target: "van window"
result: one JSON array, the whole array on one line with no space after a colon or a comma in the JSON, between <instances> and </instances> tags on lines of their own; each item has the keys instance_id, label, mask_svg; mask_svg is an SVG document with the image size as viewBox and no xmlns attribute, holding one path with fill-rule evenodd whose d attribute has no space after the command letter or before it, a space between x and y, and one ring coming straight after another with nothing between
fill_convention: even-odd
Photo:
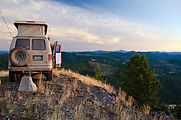
<instances>
[{"instance_id":1,"label":"van window","mask_svg":"<svg viewBox=\"0 0 181 120\"><path fill-rule=\"evenodd\" d=\"M18 39L17 38L15 47L17 48L18 47L22 47L27 49L28 51L30 48L30 39Z\"/></svg>"},{"instance_id":2,"label":"van window","mask_svg":"<svg viewBox=\"0 0 181 120\"><path fill-rule=\"evenodd\" d=\"M45 50L46 48L45 44L45 40L43 39L32 39L32 49L35 50Z\"/></svg>"}]
</instances>

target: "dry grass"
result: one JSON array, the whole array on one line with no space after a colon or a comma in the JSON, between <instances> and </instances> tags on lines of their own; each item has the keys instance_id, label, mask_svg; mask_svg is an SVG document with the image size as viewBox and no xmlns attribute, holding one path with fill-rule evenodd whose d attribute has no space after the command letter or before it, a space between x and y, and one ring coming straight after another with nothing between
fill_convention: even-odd
<instances>
[{"instance_id":1,"label":"dry grass","mask_svg":"<svg viewBox=\"0 0 181 120\"><path fill-rule=\"evenodd\" d=\"M151 107L147 105L143 105L142 109L143 113L148 114L150 114L151 108Z\"/></svg>"},{"instance_id":2,"label":"dry grass","mask_svg":"<svg viewBox=\"0 0 181 120\"><path fill-rule=\"evenodd\" d=\"M65 85L62 90L63 92L63 94L61 98L59 99L58 100L58 105L54 106L49 105L51 106L48 107L53 108L54 108L54 110L52 114L53 115L47 115L47 118L45 119L50 120L62 120L62 115L61 114L62 110L61 109L65 101L70 97L71 93L71 86L69 85L67 86ZM47 101L51 103L51 98L50 100Z\"/></svg>"},{"instance_id":3,"label":"dry grass","mask_svg":"<svg viewBox=\"0 0 181 120\"><path fill-rule=\"evenodd\" d=\"M77 85L77 80L76 78L73 82L73 91L75 92L77 88L78 84Z\"/></svg>"},{"instance_id":4,"label":"dry grass","mask_svg":"<svg viewBox=\"0 0 181 120\"><path fill-rule=\"evenodd\" d=\"M43 94L47 97L52 94L53 94L54 88L52 89L49 88L47 84L48 84L52 81L47 81L46 84L47 82L46 87L44 81L42 80L44 80L43 76L45 76L41 73L40 75L39 73L37 86L38 88L38 93L39 93Z\"/></svg>"},{"instance_id":5,"label":"dry grass","mask_svg":"<svg viewBox=\"0 0 181 120\"><path fill-rule=\"evenodd\" d=\"M132 115L130 114L132 113L130 113L128 108L124 108L121 101L116 101L117 104L118 105L113 107L112 105L109 109L109 111L115 114L116 114L117 118L116 116L116 120L138 120L138 118L136 118Z\"/></svg>"},{"instance_id":6,"label":"dry grass","mask_svg":"<svg viewBox=\"0 0 181 120\"><path fill-rule=\"evenodd\" d=\"M88 85L86 88L88 93L91 93L91 87Z\"/></svg>"},{"instance_id":7,"label":"dry grass","mask_svg":"<svg viewBox=\"0 0 181 120\"><path fill-rule=\"evenodd\" d=\"M130 107L134 105L133 104L135 101L133 97L132 96L128 96L128 99L126 103L126 106Z\"/></svg>"},{"instance_id":8,"label":"dry grass","mask_svg":"<svg viewBox=\"0 0 181 120\"><path fill-rule=\"evenodd\" d=\"M127 101L126 100L126 96L127 96L126 92L125 92L120 89L119 88L118 95L119 96L117 96L119 100L123 102L125 105Z\"/></svg>"},{"instance_id":9,"label":"dry grass","mask_svg":"<svg viewBox=\"0 0 181 120\"><path fill-rule=\"evenodd\" d=\"M0 115L5 115L5 114L13 112L16 106L16 105L11 103L10 101L12 97L11 94L11 92L7 91L6 90L3 97L0 97Z\"/></svg>"},{"instance_id":10,"label":"dry grass","mask_svg":"<svg viewBox=\"0 0 181 120\"><path fill-rule=\"evenodd\" d=\"M71 93L71 86L67 85L69 86L67 86L63 89L64 91L62 96L60 100L58 101L60 106L62 106L65 101L70 97Z\"/></svg>"},{"instance_id":11,"label":"dry grass","mask_svg":"<svg viewBox=\"0 0 181 120\"><path fill-rule=\"evenodd\" d=\"M126 92L122 90L121 91L121 87L118 92L118 96L116 97L117 101L120 101L128 107L134 107L133 104L135 101L133 97L132 96L128 96Z\"/></svg>"},{"instance_id":12,"label":"dry grass","mask_svg":"<svg viewBox=\"0 0 181 120\"><path fill-rule=\"evenodd\" d=\"M40 76L42 80L46 80L46 76L44 74L40 73L41 74L35 74L31 76L33 80L34 79L38 79L36 80L40 79Z\"/></svg>"},{"instance_id":13,"label":"dry grass","mask_svg":"<svg viewBox=\"0 0 181 120\"><path fill-rule=\"evenodd\" d=\"M9 100L11 95L10 91L5 91L5 96L4 94L5 100Z\"/></svg>"},{"instance_id":14,"label":"dry grass","mask_svg":"<svg viewBox=\"0 0 181 120\"><path fill-rule=\"evenodd\" d=\"M52 115L49 116L48 114L46 119L49 120L63 120L62 117L60 109L57 107L55 107L55 109L52 114Z\"/></svg>"},{"instance_id":15,"label":"dry grass","mask_svg":"<svg viewBox=\"0 0 181 120\"><path fill-rule=\"evenodd\" d=\"M45 89L43 80L42 79L42 72L39 76L38 85L38 93L44 93Z\"/></svg>"},{"instance_id":16,"label":"dry grass","mask_svg":"<svg viewBox=\"0 0 181 120\"><path fill-rule=\"evenodd\" d=\"M58 71L57 69L53 71L56 76L57 76L61 74L76 78L71 84L67 84L63 85L62 92L63 93L61 97L57 99L58 103L57 105L53 104L53 98L49 95L53 94L54 88L52 89L48 88L48 83L52 83L49 81L44 82L43 80L42 73L39 77L38 86L38 92L45 95L46 103L48 107L49 108L54 109L53 114L48 114L47 112L47 118L45 119L53 120L60 119L58 120L64 119L65 115L62 115L62 110L63 106L67 99L71 98L72 92L74 92L78 90L76 89L80 89L78 85L78 80L87 85L86 89L87 93L91 93L91 85L96 86L98 86L104 88L109 93L116 93L114 88L111 86L103 83L92 78L88 76L84 76L77 73L70 71L72 70L67 70L63 69ZM127 95L126 92L125 92L120 89L119 88L118 94L119 95L115 96L116 105L111 106L108 108L110 112L115 114L115 120L137 120L140 118L136 118L130 113L130 109L133 110L134 108L133 104L135 101L132 97ZM17 107L9 104L10 103L10 99L13 95L8 91L4 93L4 97L0 97L0 114L5 115L8 109L9 114L10 112L16 110L13 108ZM37 104L40 99L38 99L38 93L37 96L32 100L27 101L26 106L26 112L25 117L32 118L37 115L36 110L37 112ZM85 111L87 106L85 106L86 102L84 104L83 101L78 105L74 106L73 111L73 116L75 120L82 120L86 119L86 115L84 111ZM92 117L96 120L97 119L104 120L108 119L107 114L108 113L101 113L101 109L99 109L95 104L93 108L95 110ZM144 114L150 114L150 107L148 106L143 106L143 108L139 111L143 111ZM0 77L4 77L8 76L8 71L0 71ZM23 95L19 93L17 94L18 100L22 100L23 99ZM155 115L153 119L157 120L157 118ZM159 118L162 119L162 116Z\"/></svg>"},{"instance_id":17,"label":"dry grass","mask_svg":"<svg viewBox=\"0 0 181 120\"><path fill-rule=\"evenodd\" d=\"M0 71L0 77L5 77L9 75L9 71Z\"/></svg>"},{"instance_id":18,"label":"dry grass","mask_svg":"<svg viewBox=\"0 0 181 120\"><path fill-rule=\"evenodd\" d=\"M70 70L69 70L62 69L57 72L60 74L64 74L68 76L75 77L76 78L85 84L90 85L92 85L104 88L106 90L107 90L108 93L115 93L115 90L111 85L105 84L100 81L94 79L88 76L81 75L77 73L73 72Z\"/></svg>"},{"instance_id":19,"label":"dry grass","mask_svg":"<svg viewBox=\"0 0 181 120\"><path fill-rule=\"evenodd\" d=\"M75 106L75 110L74 119L77 120L86 120L86 117L83 112L84 108L82 103L79 105Z\"/></svg>"},{"instance_id":20,"label":"dry grass","mask_svg":"<svg viewBox=\"0 0 181 120\"><path fill-rule=\"evenodd\" d=\"M34 103L34 101L30 101L30 102L26 104L26 107L27 111L25 115L27 118L32 118L36 116L37 106L36 100Z\"/></svg>"},{"instance_id":21,"label":"dry grass","mask_svg":"<svg viewBox=\"0 0 181 120\"><path fill-rule=\"evenodd\" d=\"M59 74L58 73L58 69L56 68L52 70L54 76L55 74L56 78Z\"/></svg>"},{"instance_id":22,"label":"dry grass","mask_svg":"<svg viewBox=\"0 0 181 120\"><path fill-rule=\"evenodd\" d=\"M137 120L135 118L131 118L133 117L126 111L128 110L123 109L119 115L118 118L118 120Z\"/></svg>"}]
</instances>

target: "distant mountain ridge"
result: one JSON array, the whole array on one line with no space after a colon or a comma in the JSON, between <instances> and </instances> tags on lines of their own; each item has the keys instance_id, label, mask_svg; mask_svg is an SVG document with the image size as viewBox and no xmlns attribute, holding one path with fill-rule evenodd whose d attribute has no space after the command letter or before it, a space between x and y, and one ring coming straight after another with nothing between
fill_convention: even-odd
<instances>
[{"instance_id":1,"label":"distant mountain ridge","mask_svg":"<svg viewBox=\"0 0 181 120\"><path fill-rule=\"evenodd\" d=\"M145 52L127 51L122 51L124 50L116 51L104 51L98 50L100 51L90 51L78 52L74 52L72 53L77 54L81 55L79 54L86 55L84 54L91 55L97 55L113 57L119 59L124 57L124 59L127 59L132 56L136 53L145 54L148 59L153 60L181 60L181 52L161 52L157 51Z\"/></svg>"},{"instance_id":2,"label":"distant mountain ridge","mask_svg":"<svg viewBox=\"0 0 181 120\"><path fill-rule=\"evenodd\" d=\"M84 52L82 53L86 52L91 53L89 52L94 53L100 54L105 53L115 53L113 52L122 53L161 53L174 54L181 54L181 52L168 52L154 51L143 52L141 51L128 51L122 50L110 51L98 50L96 51L65 51L63 52L74 53L80 53ZM0 51L0 54L6 54L9 52L7 51Z\"/></svg>"},{"instance_id":3,"label":"distant mountain ridge","mask_svg":"<svg viewBox=\"0 0 181 120\"><path fill-rule=\"evenodd\" d=\"M8 54L8 51L0 51L0 55L4 54Z\"/></svg>"},{"instance_id":4,"label":"distant mountain ridge","mask_svg":"<svg viewBox=\"0 0 181 120\"><path fill-rule=\"evenodd\" d=\"M145 54L152 53L164 54L175 55L181 55L181 52L166 52L162 51L164 52L160 51L144 51L146 52L140 51L128 51L122 50L110 51L98 50L96 51L66 51L64 52L73 53L89 53L90 54L91 53L96 54L100 54L115 53L141 53Z\"/></svg>"}]
</instances>

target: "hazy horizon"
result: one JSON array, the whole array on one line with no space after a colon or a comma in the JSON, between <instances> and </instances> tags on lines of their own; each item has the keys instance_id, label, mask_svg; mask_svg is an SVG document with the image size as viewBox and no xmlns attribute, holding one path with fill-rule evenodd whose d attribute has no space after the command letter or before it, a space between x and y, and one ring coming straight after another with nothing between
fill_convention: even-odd
<instances>
[{"instance_id":1,"label":"hazy horizon","mask_svg":"<svg viewBox=\"0 0 181 120\"><path fill-rule=\"evenodd\" d=\"M44 21L49 24L48 31L48 35L51 39L51 43L57 40L58 42L62 44L62 50L65 51L98 51L96 50L113 51L121 50L130 51L158 51L177 52L181 52L181 22L180 24L181 18L180 14L181 12L181 1L177 0L165 0L164 2L161 0L147 0L143 1L137 0L132 1L128 0L103 0L99 1L95 0L68 0L29 0L31 1L23 0L2 0L0 3L0 8L1 12L5 18L8 25L13 36L16 36L16 29L13 24L15 20L27 20ZM5 23L1 16L0 23L1 27L0 32L0 50L8 50L12 37L9 33Z\"/></svg>"},{"instance_id":2,"label":"hazy horizon","mask_svg":"<svg viewBox=\"0 0 181 120\"><path fill-rule=\"evenodd\" d=\"M168 52L166 51L142 51L128 50L110 50L112 51L104 50L90 50L80 51L82 50L78 51L66 51L62 50L62 52L71 52L69 53L74 52L95 52L99 51L112 52L120 52L118 51L127 52L160 52L165 53L163 52L170 53L181 53L181 52L173 51ZM8 50L0 50L1 53L3 51L8 52Z\"/></svg>"}]
</instances>

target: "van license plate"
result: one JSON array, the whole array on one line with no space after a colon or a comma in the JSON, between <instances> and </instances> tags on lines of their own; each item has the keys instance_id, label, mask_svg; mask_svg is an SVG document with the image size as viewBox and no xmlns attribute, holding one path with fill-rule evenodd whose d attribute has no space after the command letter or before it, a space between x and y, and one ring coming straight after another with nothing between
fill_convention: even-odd
<instances>
[{"instance_id":1,"label":"van license plate","mask_svg":"<svg viewBox=\"0 0 181 120\"><path fill-rule=\"evenodd\" d=\"M43 60L43 56L33 56L33 59L37 61L42 61Z\"/></svg>"}]
</instances>

